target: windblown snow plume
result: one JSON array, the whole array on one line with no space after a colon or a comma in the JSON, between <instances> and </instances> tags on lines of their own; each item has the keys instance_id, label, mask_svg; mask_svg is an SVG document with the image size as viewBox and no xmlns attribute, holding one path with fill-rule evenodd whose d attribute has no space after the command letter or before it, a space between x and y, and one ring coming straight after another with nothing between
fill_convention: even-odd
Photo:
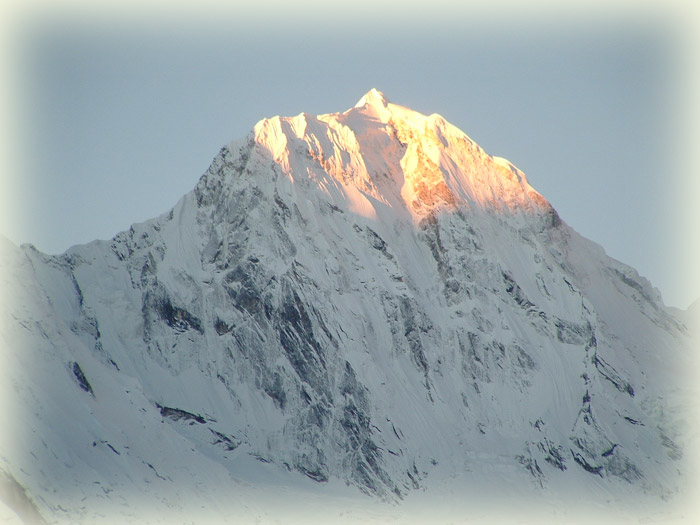
<instances>
[{"instance_id":1,"label":"windblown snow plume","mask_svg":"<svg viewBox=\"0 0 700 525\"><path fill-rule=\"evenodd\" d=\"M247 522L408 522L491 522L504 512L503 500L540 501L538 519L563 517L565 500L589 517L615 507L623 518L654 510L689 483L690 464L683 434L692 342L688 327L662 302L657 291L631 268L606 256L600 247L574 233L512 163L491 156L439 115L426 116L389 102L375 89L344 113L261 120L249 135L223 148L194 188L167 213L120 233L110 241L95 241L54 257L3 241L0 256L3 301L0 309L2 394L5 414L0 446L0 484L7 507L27 521L102 523Z\"/></svg>"}]
</instances>

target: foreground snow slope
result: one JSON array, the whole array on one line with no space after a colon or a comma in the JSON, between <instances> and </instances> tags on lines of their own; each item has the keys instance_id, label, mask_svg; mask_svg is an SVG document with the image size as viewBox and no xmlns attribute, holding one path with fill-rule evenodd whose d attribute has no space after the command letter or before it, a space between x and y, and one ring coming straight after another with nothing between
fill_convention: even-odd
<instances>
[{"instance_id":1,"label":"foreground snow slope","mask_svg":"<svg viewBox=\"0 0 700 525\"><path fill-rule=\"evenodd\" d=\"M117 235L51 256L4 241L1 252L3 302L1 317L3 393L8 422L0 448L0 470L26 491L25 504L50 520L90 522L261 521L304 519L363 521L461 519L479 522L502 512L500 498L532 503L547 516L560 518L564 502L589 517L614 507L622 518L656 512L656 503L673 498L692 479L685 445L691 334L645 279L569 228L515 166L491 156L439 115L425 116L389 102L374 89L344 114L263 119L247 137L222 149L195 188L165 214ZM314 512L297 504L301 499L315 502ZM442 514L428 514L439 501Z\"/></svg>"}]
</instances>

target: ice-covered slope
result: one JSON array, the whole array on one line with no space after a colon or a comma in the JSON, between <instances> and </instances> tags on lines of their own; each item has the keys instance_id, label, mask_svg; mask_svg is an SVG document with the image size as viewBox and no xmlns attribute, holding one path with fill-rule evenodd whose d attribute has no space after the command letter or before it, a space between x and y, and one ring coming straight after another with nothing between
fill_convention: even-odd
<instances>
[{"instance_id":1,"label":"ice-covered slope","mask_svg":"<svg viewBox=\"0 0 700 525\"><path fill-rule=\"evenodd\" d=\"M426 116L389 102L374 89L345 113L262 119L248 136L223 148L196 186L170 212L115 236L50 256L4 241L2 252L2 387L9 423L2 435L0 468L26 491L38 510L52 519L92 522L149 516L152 520L188 519L203 508L222 519L257 519L271 494L282 494L303 479L299 492L342 499L359 492L391 501L411 498L416 489L465 484L587 495L596 498L630 493L655 500L673 495L684 482L683 437L673 391L682 388L690 339L686 327L665 308L656 290L632 269L607 257L601 248L573 232L510 162L492 157L439 115Z\"/></svg>"}]
</instances>

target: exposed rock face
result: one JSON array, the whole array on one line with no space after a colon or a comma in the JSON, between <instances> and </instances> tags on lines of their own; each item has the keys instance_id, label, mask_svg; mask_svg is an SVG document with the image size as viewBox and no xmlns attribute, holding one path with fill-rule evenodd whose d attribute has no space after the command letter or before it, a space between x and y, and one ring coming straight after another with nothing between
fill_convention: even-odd
<instances>
[{"instance_id":1,"label":"exposed rock face","mask_svg":"<svg viewBox=\"0 0 700 525\"><path fill-rule=\"evenodd\" d=\"M664 411L689 339L684 325L672 316L648 282L569 228L515 166L489 155L438 115L424 116L388 102L382 94L372 90L352 109L340 114L262 120L249 136L222 149L198 183L170 212L117 235L113 240L74 247L61 256L47 256L30 248L3 248L3 277L8 299L1 314L7 380L20 427L3 445L3 466L51 512L85 516L85 506L74 503L84 496L91 504L128 482L181 483L185 470L205 484L237 474L236 459L244 455L300 473L317 482L340 478L369 494L396 499L428 483L434 468L465 470L465 461L502 464L527 474L538 487L564 475L588 483L628 484L662 496L676 489L681 455L676 428ZM65 478L76 480L53 493Z\"/></svg>"}]
</instances>

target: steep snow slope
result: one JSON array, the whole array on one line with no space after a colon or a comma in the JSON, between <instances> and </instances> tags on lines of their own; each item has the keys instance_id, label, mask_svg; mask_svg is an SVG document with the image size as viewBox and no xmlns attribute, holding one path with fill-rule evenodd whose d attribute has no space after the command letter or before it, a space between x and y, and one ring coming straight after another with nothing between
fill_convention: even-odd
<instances>
[{"instance_id":1,"label":"steep snow slope","mask_svg":"<svg viewBox=\"0 0 700 525\"><path fill-rule=\"evenodd\" d=\"M632 269L607 257L601 248L572 231L514 165L491 156L439 115L425 116L389 102L374 89L346 113L261 120L248 136L223 148L199 182L170 212L115 236L51 256L2 242L2 385L11 423L1 437L0 468L26 489L39 511L52 519L184 521L205 512L234 521L264 518L269 494L280 494L279 508L291 509L299 496L350 505L356 518L371 519L358 492L394 501L415 499L415 488L436 492L454 484L475 495L479 485L520 493L587 495L594 500L669 498L686 482L681 410L675 392L683 390L691 340L686 327L664 306L656 290Z\"/></svg>"}]
</instances>

